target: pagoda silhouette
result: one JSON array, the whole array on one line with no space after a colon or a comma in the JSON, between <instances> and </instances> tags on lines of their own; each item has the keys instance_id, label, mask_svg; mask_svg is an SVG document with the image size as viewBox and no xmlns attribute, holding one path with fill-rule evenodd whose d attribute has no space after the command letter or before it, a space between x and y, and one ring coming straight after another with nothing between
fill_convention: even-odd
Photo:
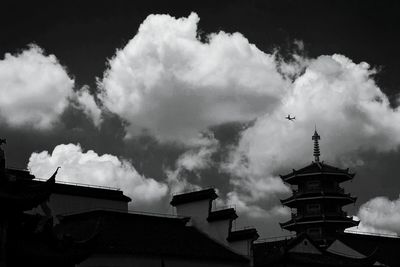
<instances>
[{"instance_id":1,"label":"pagoda silhouette","mask_svg":"<svg viewBox=\"0 0 400 267\"><path fill-rule=\"evenodd\" d=\"M311 238L317 244L322 247L328 246L334 241L337 234L342 232L347 228L357 226L359 222L355 221L342 210L343 206L356 202L356 198L345 192L339 184L354 179L355 173L349 173L349 169L341 169L324 163L320 161L320 153L319 142L320 138L316 129L312 138L314 142L314 152L313 150L314 161L309 165L298 170L294 170L290 173L286 175L281 175L282 180L291 186L293 193L291 197L281 200L282 204L292 209L290 220L280 224L281 228L291 231L295 231L296 235L305 234Z\"/></svg>"}]
</instances>

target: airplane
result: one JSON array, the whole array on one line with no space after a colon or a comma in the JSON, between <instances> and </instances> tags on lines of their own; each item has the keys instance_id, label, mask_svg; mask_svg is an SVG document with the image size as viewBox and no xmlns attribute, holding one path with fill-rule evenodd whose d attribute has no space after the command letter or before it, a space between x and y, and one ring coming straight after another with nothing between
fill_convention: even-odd
<instances>
[{"instance_id":1,"label":"airplane","mask_svg":"<svg viewBox=\"0 0 400 267\"><path fill-rule=\"evenodd\" d=\"M289 113L287 117L284 117L290 121L296 120L295 119L295 117L291 117Z\"/></svg>"}]
</instances>

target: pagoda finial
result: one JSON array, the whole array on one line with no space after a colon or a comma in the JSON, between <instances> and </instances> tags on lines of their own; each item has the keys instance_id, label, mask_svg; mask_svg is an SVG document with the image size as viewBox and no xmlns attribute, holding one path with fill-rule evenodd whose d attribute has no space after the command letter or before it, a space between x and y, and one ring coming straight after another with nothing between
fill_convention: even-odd
<instances>
[{"instance_id":1,"label":"pagoda finial","mask_svg":"<svg viewBox=\"0 0 400 267\"><path fill-rule=\"evenodd\" d=\"M315 162L319 162L320 151L319 144L320 137L317 132L316 125L315 127L315 131L313 137L312 135L312 140L314 140L314 150L313 154L315 158Z\"/></svg>"}]
</instances>

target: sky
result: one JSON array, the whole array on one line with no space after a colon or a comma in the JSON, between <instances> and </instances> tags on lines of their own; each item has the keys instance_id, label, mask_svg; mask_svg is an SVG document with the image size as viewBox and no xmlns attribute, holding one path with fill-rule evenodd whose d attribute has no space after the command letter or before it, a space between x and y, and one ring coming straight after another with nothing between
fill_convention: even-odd
<instances>
[{"instance_id":1,"label":"sky","mask_svg":"<svg viewBox=\"0 0 400 267\"><path fill-rule=\"evenodd\" d=\"M129 209L168 213L172 212L169 201L174 193L212 186L216 188L220 197L216 207L235 206L239 216L235 226L255 226L262 237L285 235L278 223L289 219L290 211L280 205L279 200L290 196L290 189L278 176L312 163L312 135L316 125L321 138L321 161L356 172L355 180L343 184L347 191L358 197L356 204L345 207L346 212L361 219L360 231L400 234L400 164L400 140L399 79L400 57L398 51L400 40L399 18L400 4L393 1L195 1L149 1L142 2L124 1L97 1L95 5L87 1L12 3L4 4L5 15L0 18L0 137L7 139L6 152L8 166L27 169L37 177L46 178L60 165L59 180L121 188L133 200ZM288 114L297 117L293 122L284 118Z\"/></svg>"}]
</instances>

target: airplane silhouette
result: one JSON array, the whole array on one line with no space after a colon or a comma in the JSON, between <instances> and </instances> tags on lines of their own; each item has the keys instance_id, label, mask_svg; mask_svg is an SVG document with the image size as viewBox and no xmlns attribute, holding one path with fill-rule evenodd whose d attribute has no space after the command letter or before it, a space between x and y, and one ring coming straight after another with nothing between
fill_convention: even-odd
<instances>
[{"instance_id":1,"label":"airplane silhouette","mask_svg":"<svg viewBox=\"0 0 400 267\"><path fill-rule=\"evenodd\" d=\"M284 117L290 121L296 120L295 119L295 117L291 117L289 113L287 117Z\"/></svg>"}]
</instances>

